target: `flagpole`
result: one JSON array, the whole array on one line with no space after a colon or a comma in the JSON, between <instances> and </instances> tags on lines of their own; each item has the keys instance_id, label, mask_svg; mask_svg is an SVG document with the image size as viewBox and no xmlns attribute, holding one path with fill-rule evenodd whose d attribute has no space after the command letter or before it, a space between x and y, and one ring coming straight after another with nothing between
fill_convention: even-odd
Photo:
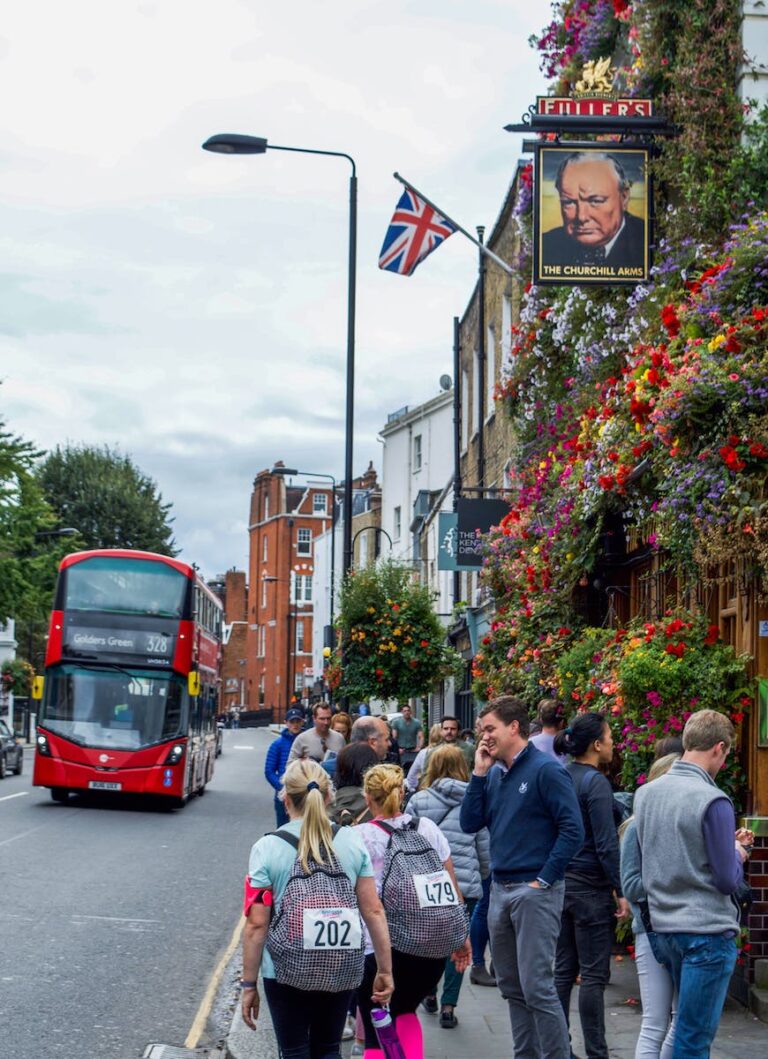
<instances>
[{"instance_id":1,"label":"flagpole","mask_svg":"<svg viewBox=\"0 0 768 1059\"><path fill-rule=\"evenodd\" d=\"M502 268L508 275L512 276L516 274L514 269L449 216L439 207L432 202L420 191L413 185L396 172L392 176L414 193L446 220L480 249L480 251Z\"/></svg>"}]
</instances>

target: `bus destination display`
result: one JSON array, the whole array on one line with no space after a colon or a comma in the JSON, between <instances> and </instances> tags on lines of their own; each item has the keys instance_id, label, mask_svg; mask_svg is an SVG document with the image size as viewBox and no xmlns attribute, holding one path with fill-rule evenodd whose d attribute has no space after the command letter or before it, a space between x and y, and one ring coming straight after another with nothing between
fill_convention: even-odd
<instances>
[{"instance_id":1,"label":"bus destination display","mask_svg":"<svg viewBox=\"0 0 768 1059\"><path fill-rule=\"evenodd\" d=\"M82 626L70 626L65 633L64 655L73 658L105 659L115 654L124 659L127 656L141 659L145 664L164 666L171 666L175 643L175 635L156 631L110 629Z\"/></svg>"}]
</instances>

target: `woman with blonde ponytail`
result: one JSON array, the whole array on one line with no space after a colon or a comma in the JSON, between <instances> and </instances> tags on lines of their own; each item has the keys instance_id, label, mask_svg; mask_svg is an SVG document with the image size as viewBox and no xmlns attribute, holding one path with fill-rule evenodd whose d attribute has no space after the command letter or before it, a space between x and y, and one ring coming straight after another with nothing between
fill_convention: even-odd
<instances>
[{"instance_id":1,"label":"woman with blonde ponytail","mask_svg":"<svg viewBox=\"0 0 768 1059\"><path fill-rule=\"evenodd\" d=\"M287 885L321 878L327 890L336 884L350 902L337 901L342 910L350 906L349 917L362 916L373 953L374 971L368 982L368 1003L387 1004L393 992L390 943L385 914L376 891L370 857L355 828L333 829L326 814L332 791L328 775L319 764L307 757L290 763L284 775L284 797L289 823L276 832L264 836L252 847L246 884L246 922L243 940L243 971L241 1007L244 1022L253 1030L259 1013L258 977L260 972L282 1059L341 1059L340 1042L353 989L308 989L301 973L290 985L278 980L275 964L281 951L271 946L270 918L275 929L282 912L290 911L289 896L284 911L281 904ZM318 946L315 952L303 954L317 963L334 959L334 951L325 954Z\"/></svg>"},{"instance_id":2,"label":"woman with blonde ponytail","mask_svg":"<svg viewBox=\"0 0 768 1059\"><path fill-rule=\"evenodd\" d=\"M389 1008L406 1059L424 1059L422 1032L416 1010L423 999L434 993L444 969L445 957L437 958L413 955L393 949L391 953L395 987ZM381 823L393 828L411 827L412 815L400 812L404 794L404 772L398 765L380 764L367 770L364 777L364 794L373 819L353 829L362 837L372 861L377 893L381 893L385 864L390 836ZM370 984L376 978L372 939L366 948L366 968L359 996L359 1004L365 1030L365 1059L384 1059L371 1020ZM437 853L455 888L456 893L460 895L448 842L439 829L430 819L423 817L415 825L419 834ZM470 963L469 941L453 954L458 970L463 971Z\"/></svg>"}]
</instances>

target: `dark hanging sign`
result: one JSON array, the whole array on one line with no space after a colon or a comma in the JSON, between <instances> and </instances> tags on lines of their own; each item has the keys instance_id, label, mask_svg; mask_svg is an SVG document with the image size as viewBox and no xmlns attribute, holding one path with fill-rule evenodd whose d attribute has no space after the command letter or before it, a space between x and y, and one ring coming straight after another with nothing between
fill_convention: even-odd
<instances>
[{"instance_id":1,"label":"dark hanging sign","mask_svg":"<svg viewBox=\"0 0 768 1059\"><path fill-rule=\"evenodd\" d=\"M535 166L534 233L534 283L562 285L617 285L642 283L648 281L650 268L651 194L649 166L650 146L627 146L609 143L565 145L537 144Z\"/></svg>"},{"instance_id":2,"label":"dark hanging sign","mask_svg":"<svg viewBox=\"0 0 768 1059\"><path fill-rule=\"evenodd\" d=\"M481 567L483 558L483 537L509 513L510 507L508 501L492 499L459 499L458 504L458 513L456 547L456 560L459 569L471 569Z\"/></svg>"}]
</instances>

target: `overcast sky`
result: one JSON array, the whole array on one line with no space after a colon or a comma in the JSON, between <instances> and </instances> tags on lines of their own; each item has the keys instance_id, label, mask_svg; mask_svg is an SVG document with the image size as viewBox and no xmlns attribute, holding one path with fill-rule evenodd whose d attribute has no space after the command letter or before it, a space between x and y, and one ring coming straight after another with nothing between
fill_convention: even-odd
<instances>
[{"instance_id":1,"label":"overcast sky","mask_svg":"<svg viewBox=\"0 0 768 1059\"><path fill-rule=\"evenodd\" d=\"M344 151L356 157L359 178L359 215L355 470L382 463L377 435L390 411L434 397L440 375L451 372L452 317L463 313L476 277L476 251L457 233L408 279L377 270L378 251L401 189L391 175L397 169L464 226L493 225L520 152L521 139L503 131L545 87L527 38L549 20L546 0L292 0L196 0L29 0L8 10L0 34L0 83L5 100L0 165L0 407L9 427L47 449L65 441L116 445L156 480L165 500L172 501L180 553L210 575L246 563L249 495L254 474L277 461L343 476L349 166L345 161L280 153L238 159L202 152L199 145L214 131L248 132L285 145Z\"/></svg>"}]
</instances>

